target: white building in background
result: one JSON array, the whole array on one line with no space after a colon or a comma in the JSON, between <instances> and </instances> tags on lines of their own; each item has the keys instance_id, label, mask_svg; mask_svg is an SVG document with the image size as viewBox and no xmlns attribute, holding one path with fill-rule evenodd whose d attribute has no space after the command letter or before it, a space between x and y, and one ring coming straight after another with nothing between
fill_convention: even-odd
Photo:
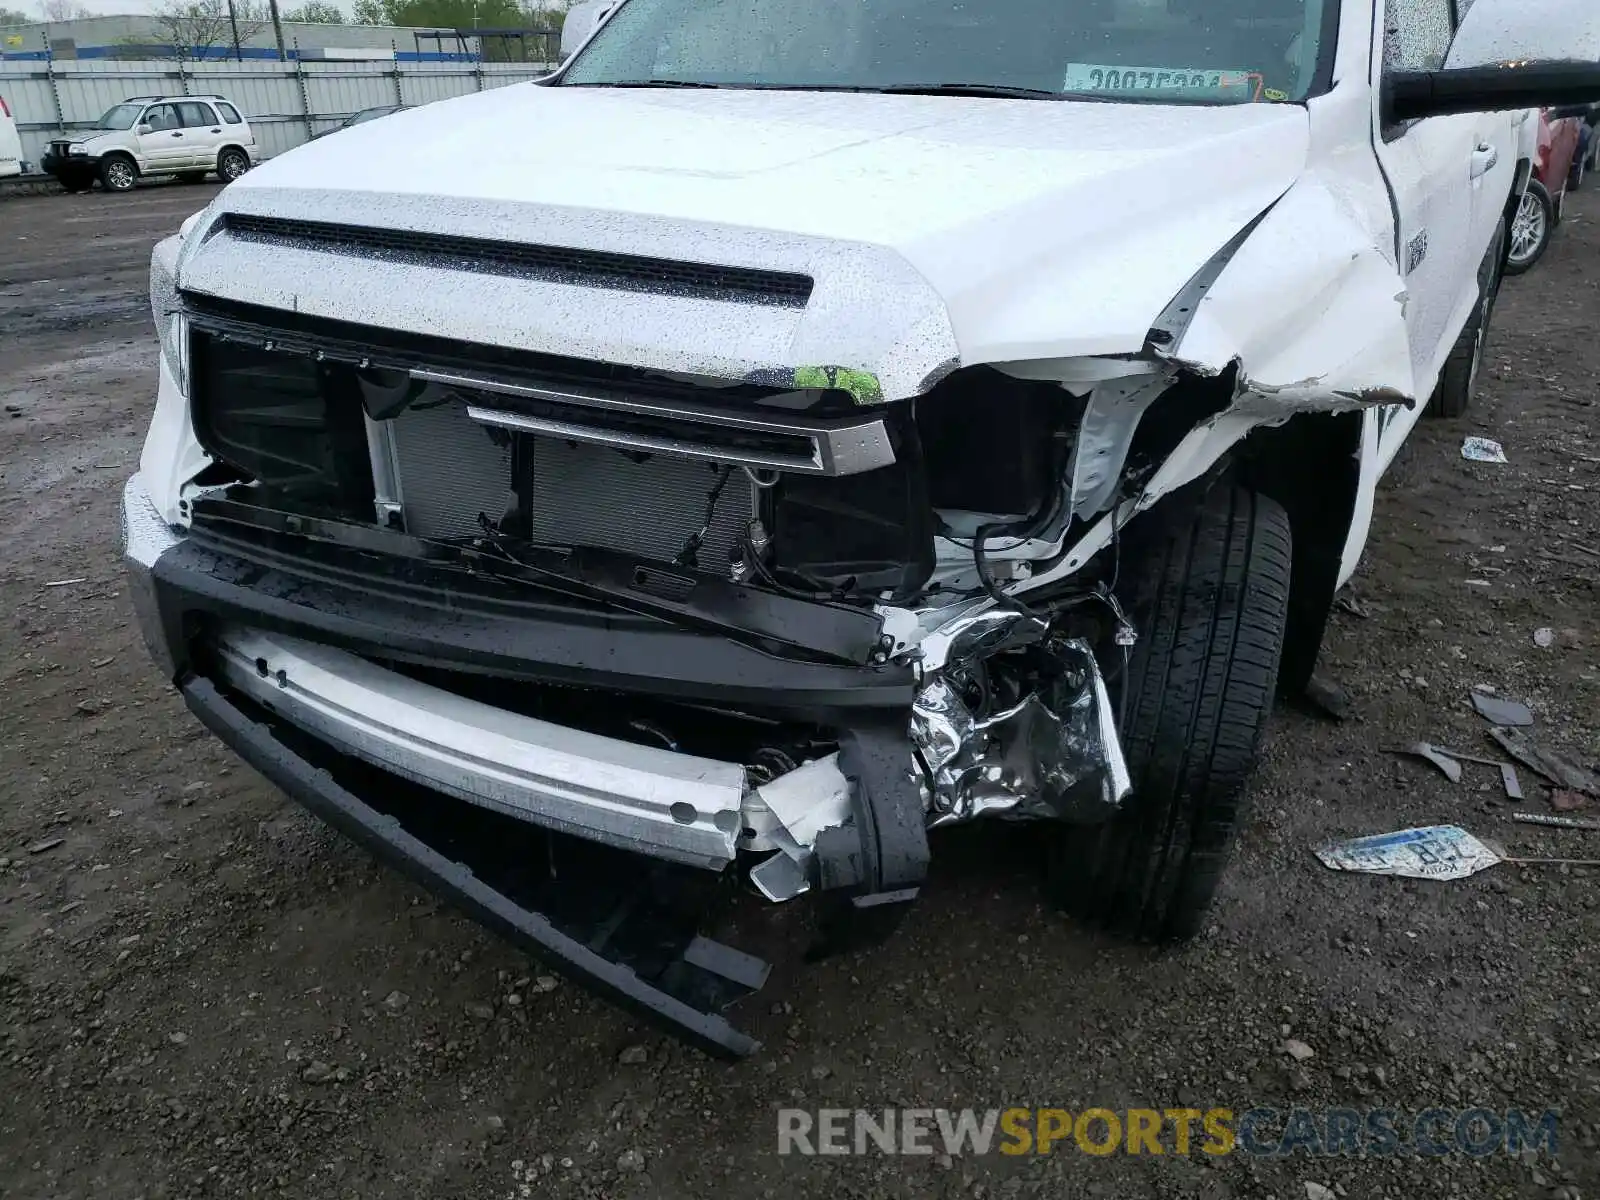
<instances>
[{"instance_id":1,"label":"white building in background","mask_svg":"<svg viewBox=\"0 0 1600 1200\"><path fill-rule=\"evenodd\" d=\"M489 59L518 58L514 38L424 28L322 24L283 22L282 27L286 55L308 60L397 58L402 61L473 61L484 51ZM0 26L0 60L83 59L157 59L177 57L172 35L155 17L143 15L96 16L72 21ZM240 27L239 58L277 60L278 45L272 24L253 21ZM208 45L199 46L187 57L220 60L235 58L232 31L225 19L218 25L207 22ZM527 30L528 59L539 60L539 51L548 50L548 61L556 61L556 36L545 41Z\"/></svg>"}]
</instances>

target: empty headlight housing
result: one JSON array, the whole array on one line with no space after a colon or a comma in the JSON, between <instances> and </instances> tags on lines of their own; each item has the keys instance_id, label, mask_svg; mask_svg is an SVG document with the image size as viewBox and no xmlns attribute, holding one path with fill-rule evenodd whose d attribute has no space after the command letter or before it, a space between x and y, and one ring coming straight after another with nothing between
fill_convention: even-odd
<instances>
[{"instance_id":1,"label":"empty headlight housing","mask_svg":"<svg viewBox=\"0 0 1600 1200\"><path fill-rule=\"evenodd\" d=\"M176 285L176 270L182 239L176 235L159 242L152 253L150 295L152 318L160 340L163 358L181 390L187 391L188 346L186 318L181 309L181 302Z\"/></svg>"},{"instance_id":2,"label":"empty headlight housing","mask_svg":"<svg viewBox=\"0 0 1600 1200\"><path fill-rule=\"evenodd\" d=\"M161 332L162 352L180 391L188 394L189 340L186 314L179 311L170 314Z\"/></svg>"}]
</instances>

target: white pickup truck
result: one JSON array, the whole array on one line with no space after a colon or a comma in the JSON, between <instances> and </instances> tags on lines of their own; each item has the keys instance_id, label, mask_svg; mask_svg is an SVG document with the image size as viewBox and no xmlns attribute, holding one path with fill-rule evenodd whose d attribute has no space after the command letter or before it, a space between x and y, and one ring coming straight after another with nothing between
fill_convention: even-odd
<instances>
[{"instance_id":1,"label":"white pickup truck","mask_svg":"<svg viewBox=\"0 0 1600 1200\"><path fill-rule=\"evenodd\" d=\"M1379 477L1419 416L1460 414L1470 401L1505 261L1507 224L1529 176L1528 108L1600 98L1600 9L1586 0L748 0L623 0L551 78L408 111L281 156L240 179L155 251L150 292L162 350L154 422L125 498L126 556L149 649L199 718L288 793L531 950L715 1051L751 1049L720 1010L761 983L766 965L709 937L716 904L738 885L777 903L808 893L829 949L881 936L907 909L928 869L929 831L982 818L1033 822L1055 898L1134 937L1183 938L1199 928L1243 819L1242 790L1276 694L1309 681L1334 593L1358 565Z\"/></svg>"}]
</instances>

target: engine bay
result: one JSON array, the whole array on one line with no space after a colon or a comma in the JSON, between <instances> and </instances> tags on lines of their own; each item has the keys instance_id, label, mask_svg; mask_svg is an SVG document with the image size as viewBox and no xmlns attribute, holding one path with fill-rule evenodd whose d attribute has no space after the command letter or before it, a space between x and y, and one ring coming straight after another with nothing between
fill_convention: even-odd
<instances>
[{"instance_id":1,"label":"engine bay","mask_svg":"<svg viewBox=\"0 0 1600 1200\"><path fill-rule=\"evenodd\" d=\"M443 344L388 346L379 332L273 314L201 311L190 320L190 374L195 433L216 464L199 483L246 504L306 517L370 526L450 546L502 553L608 551L640 560L634 584L665 599L680 598L698 577L830 604L940 606L995 590L1013 574L1009 561L986 562L986 548L1007 541L1015 546L1065 525L1064 487L1086 401L1053 383L1015 379L989 367L959 371L912 401L863 406L839 390L707 385L627 369Z\"/></svg>"}]
</instances>

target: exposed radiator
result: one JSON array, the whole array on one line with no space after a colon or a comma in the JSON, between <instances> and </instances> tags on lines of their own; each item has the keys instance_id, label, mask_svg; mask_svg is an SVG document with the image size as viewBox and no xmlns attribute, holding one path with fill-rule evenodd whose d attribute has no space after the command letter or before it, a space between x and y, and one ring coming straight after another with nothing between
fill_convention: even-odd
<instances>
[{"instance_id":1,"label":"exposed radiator","mask_svg":"<svg viewBox=\"0 0 1600 1200\"><path fill-rule=\"evenodd\" d=\"M604 446L571 443L536 435L516 434L532 446L531 535L534 541L607 548L670 563L705 521L707 504L720 469L711 463L656 454L643 457ZM512 452L509 436L470 419L463 403L453 400L433 406L408 409L391 422L394 459L406 529L415 535L433 538L469 537L479 532L479 512L498 519L513 502ZM743 471L735 467L727 477L697 561L703 571L722 573L755 510L755 488Z\"/></svg>"},{"instance_id":2,"label":"exposed radiator","mask_svg":"<svg viewBox=\"0 0 1600 1200\"><path fill-rule=\"evenodd\" d=\"M441 404L413 406L391 422L395 464L407 533L434 539L470 537L481 533L480 512L497 521L514 501L510 439L492 440L484 427L468 419L464 405L452 399Z\"/></svg>"}]
</instances>

